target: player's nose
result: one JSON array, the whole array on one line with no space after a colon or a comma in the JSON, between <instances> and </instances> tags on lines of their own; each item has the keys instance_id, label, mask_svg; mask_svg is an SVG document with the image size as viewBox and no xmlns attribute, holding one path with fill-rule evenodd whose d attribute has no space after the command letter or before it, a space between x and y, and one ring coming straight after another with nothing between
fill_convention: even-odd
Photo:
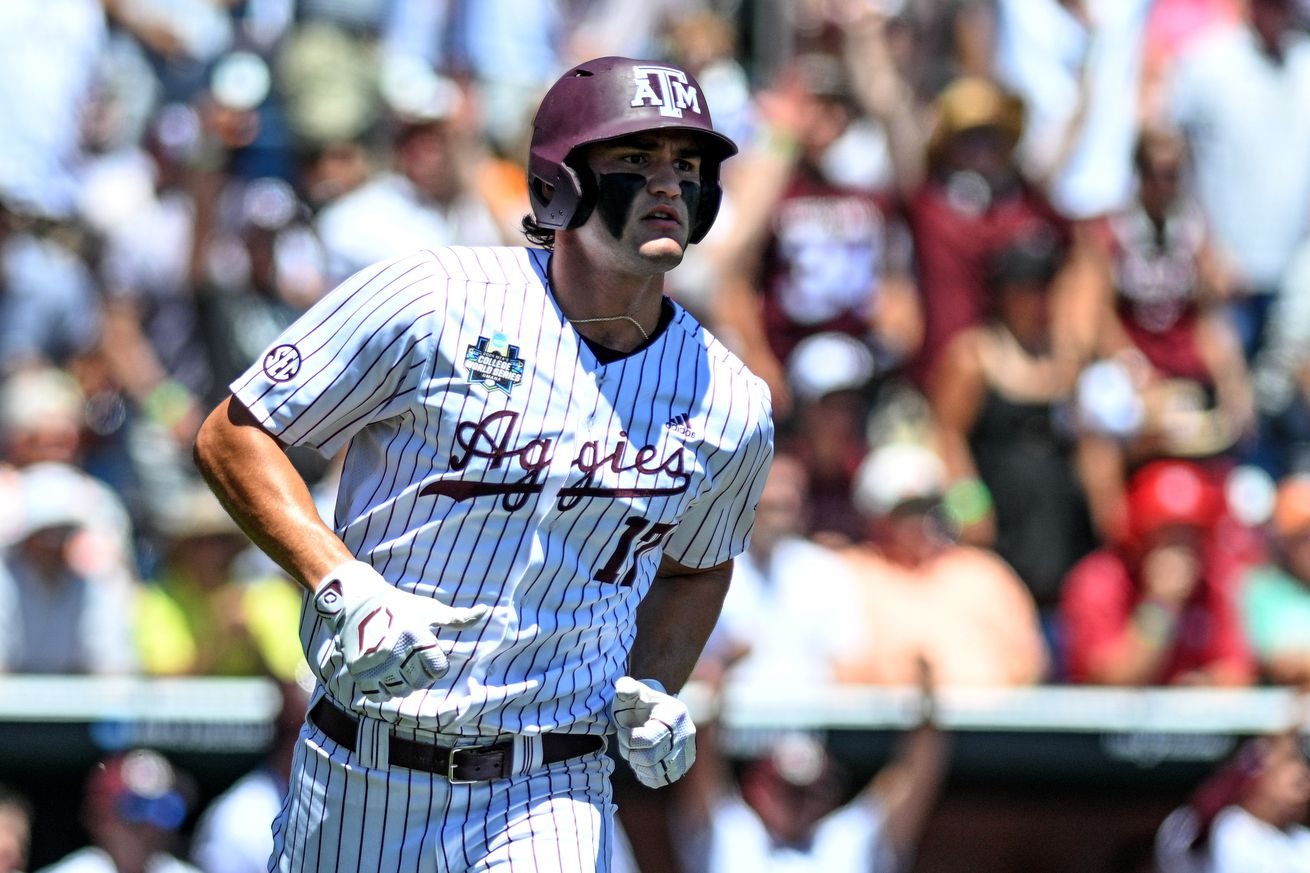
<instances>
[{"instance_id":1,"label":"player's nose","mask_svg":"<svg viewBox=\"0 0 1310 873\"><path fill-rule=\"evenodd\" d=\"M676 197L681 195L680 179L673 160L663 156L661 156L652 161L647 177L647 188L651 193L669 197Z\"/></svg>"}]
</instances>

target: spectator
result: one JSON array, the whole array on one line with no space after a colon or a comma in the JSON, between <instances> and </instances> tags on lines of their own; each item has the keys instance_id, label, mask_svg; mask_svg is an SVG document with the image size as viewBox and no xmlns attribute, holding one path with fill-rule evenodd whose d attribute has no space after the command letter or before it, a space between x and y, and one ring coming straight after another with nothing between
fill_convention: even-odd
<instances>
[{"instance_id":1,"label":"spectator","mask_svg":"<svg viewBox=\"0 0 1310 873\"><path fill-rule=\"evenodd\" d=\"M160 108L152 119L141 159L142 172L147 173L148 187L116 226L108 229L99 270L106 294L106 318L102 349L115 382L133 400L140 411L168 429L181 441L188 441L198 426L195 398L206 395L212 377L205 361L193 297L193 270L195 198L190 186L192 166L207 146L199 113L191 105L175 103Z\"/></svg>"},{"instance_id":2,"label":"spectator","mask_svg":"<svg viewBox=\"0 0 1310 873\"><path fill-rule=\"evenodd\" d=\"M1128 537L1124 541L1102 547L1082 560L1068 575L1061 607L1067 639L1068 673L1073 681L1094 684L1147 686L1172 684L1233 686L1251 683L1255 670L1243 633L1235 599L1237 566L1212 535L1223 514L1223 495L1209 472L1193 463L1160 459L1141 468L1129 481L1127 501Z\"/></svg>"},{"instance_id":3,"label":"spectator","mask_svg":"<svg viewBox=\"0 0 1310 873\"><path fill-rule=\"evenodd\" d=\"M841 681L886 685L914 684L920 659L926 660L941 687L1023 685L1038 682L1046 673L1047 659L1034 601L1012 569L992 552L952 542L939 512L946 472L938 456L928 448L910 443L894 443L875 449L857 473L855 499L869 529L869 542L846 551L861 598L851 608L861 613L865 643L838 666Z\"/></svg>"},{"instance_id":4,"label":"spectator","mask_svg":"<svg viewBox=\"0 0 1310 873\"><path fill-rule=\"evenodd\" d=\"M37 873L200 873L195 868L170 854L178 840L195 792L190 777L178 770L160 754L147 749L136 749L111 756L95 766L87 781L82 808L83 821L92 843Z\"/></svg>"},{"instance_id":5,"label":"spectator","mask_svg":"<svg viewBox=\"0 0 1310 873\"><path fill-rule=\"evenodd\" d=\"M927 177L912 187L906 207L913 243L924 321L923 341L911 371L918 383L925 386L947 343L962 329L984 322L987 310L986 266L991 256L1017 238L1049 234L1066 243L1069 229L1040 192L1024 182L1013 153L1024 127L1024 107L1019 99L986 80L968 75L950 83L935 100L936 120L927 143ZM1056 336L1064 342L1064 326L1057 307Z\"/></svg>"},{"instance_id":6,"label":"spectator","mask_svg":"<svg viewBox=\"0 0 1310 873\"><path fill-rule=\"evenodd\" d=\"M803 339L791 356L787 379L794 405L790 425L782 428L777 443L796 456L806 468L809 496L805 533L835 548L862 539L864 531L851 499L854 476L869 447L865 434L871 403L882 412L895 380L874 387L872 380L875 367L873 356L863 341L839 332L826 332Z\"/></svg>"},{"instance_id":7,"label":"spectator","mask_svg":"<svg viewBox=\"0 0 1310 873\"><path fill-rule=\"evenodd\" d=\"M895 218L889 193L843 179L838 147L856 129L860 109L840 57L815 53L799 57L777 90L760 96L759 103L766 120L765 141L745 157L750 167L736 176L749 190L733 190L735 224L721 255L725 265L716 317L741 348L743 361L770 384L776 414L784 418L792 409L791 389L785 377L797 346L811 336L838 331L866 343L880 370L886 370L914 351L919 321L916 291L909 275L908 239Z\"/></svg>"},{"instance_id":8,"label":"spectator","mask_svg":"<svg viewBox=\"0 0 1310 873\"><path fill-rule=\"evenodd\" d=\"M989 261L990 316L986 323L963 330L948 344L933 381L931 398L948 479L946 510L961 528L964 542L992 549L1016 570L1041 610L1050 642L1059 638L1054 625L1063 577L1096 543L1075 462L1076 439L1071 412L1074 386L1080 362L1070 348L1056 344L1052 332L1050 296L1061 253L1052 238L1021 239L996 253Z\"/></svg>"},{"instance_id":9,"label":"spectator","mask_svg":"<svg viewBox=\"0 0 1310 873\"><path fill-rule=\"evenodd\" d=\"M701 759L680 788L683 794L680 846L688 873L718 873L788 871L883 873L909 869L941 787L949 761L948 742L934 724L931 679L921 678L922 718L902 740L892 759L848 802L843 772L820 738L792 731L768 739L763 749L745 755L734 781L718 741L723 727L711 723Z\"/></svg>"},{"instance_id":10,"label":"spectator","mask_svg":"<svg viewBox=\"0 0 1310 873\"><path fill-rule=\"evenodd\" d=\"M1244 628L1263 674L1274 683L1310 689L1310 476L1300 474L1285 478L1279 485L1270 530L1272 535L1271 562L1251 568L1245 575L1240 594Z\"/></svg>"},{"instance_id":11,"label":"spectator","mask_svg":"<svg viewBox=\"0 0 1310 873\"><path fill-rule=\"evenodd\" d=\"M8 786L0 783L0 873L22 873L26 868L30 843L33 809L27 798Z\"/></svg>"},{"instance_id":12,"label":"spectator","mask_svg":"<svg viewBox=\"0 0 1310 873\"><path fill-rule=\"evenodd\" d=\"M21 370L0 383L0 465L8 464L17 471L48 467L58 471L55 475L68 484L60 491L71 501L67 511L77 513L81 526L126 566L133 566L133 528L129 513L119 495L122 489L115 489L80 468L87 453L86 399L74 378L66 372L51 368ZM16 494L10 500L0 502L0 542L8 541L13 530L21 524L22 498ZM21 479L15 476L7 484L16 488ZM5 508L12 510L10 520L6 520Z\"/></svg>"},{"instance_id":13,"label":"spectator","mask_svg":"<svg viewBox=\"0 0 1310 873\"><path fill-rule=\"evenodd\" d=\"M309 696L297 683L280 683L280 707L274 723L273 743L265 760L213 800L198 818L192 842L191 859L204 873L266 873L274 847L271 826L286 794L295 742L304 722Z\"/></svg>"},{"instance_id":14,"label":"spectator","mask_svg":"<svg viewBox=\"0 0 1310 873\"><path fill-rule=\"evenodd\" d=\"M243 182L231 180L212 208L207 224L214 226L199 244L205 246L207 267L197 289L197 303L214 383L224 387L250 364L286 326L321 297L325 290L325 252L309 224L308 211L291 186L277 178L261 178Z\"/></svg>"},{"instance_id":15,"label":"spectator","mask_svg":"<svg viewBox=\"0 0 1310 873\"><path fill-rule=\"evenodd\" d=\"M425 80L404 83L418 93L393 94L396 128L393 146L394 167L328 205L318 214L316 226L327 253L329 284L334 284L369 264L410 251L442 245L493 245L504 241L496 220L473 180L477 172L479 155L471 122L472 101L452 80L428 74Z\"/></svg>"},{"instance_id":16,"label":"spectator","mask_svg":"<svg viewBox=\"0 0 1310 873\"><path fill-rule=\"evenodd\" d=\"M19 486L21 524L17 541L4 549L0 569L0 668L3 672L50 674L120 674L134 671L136 664L131 641L131 614L136 585L123 563L117 541L97 536L84 514L96 495L80 472L55 464L40 464L23 470Z\"/></svg>"},{"instance_id":17,"label":"spectator","mask_svg":"<svg viewBox=\"0 0 1310 873\"><path fill-rule=\"evenodd\" d=\"M24 369L0 381L0 459L19 468L42 462L72 464L79 460L81 444L85 398L76 380L65 371L50 367Z\"/></svg>"},{"instance_id":18,"label":"spectator","mask_svg":"<svg viewBox=\"0 0 1310 873\"><path fill-rule=\"evenodd\" d=\"M1156 852L1161 873L1300 873L1310 868L1310 829L1304 825L1310 798L1310 771L1296 729L1250 740L1242 744L1232 759L1197 788L1189 802L1166 818L1157 833Z\"/></svg>"},{"instance_id":19,"label":"spectator","mask_svg":"<svg viewBox=\"0 0 1310 873\"><path fill-rule=\"evenodd\" d=\"M21 367L46 366L69 366L92 352L99 338L102 306L91 274L74 251L55 239L54 233L38 234L31 219L13 210L12 205L0 197L0 374L8 374Z\"/></svg>"},{"instance_id":20,"label":"spectator","mask_svg":"<svg viewBox=\"0 0 1310 873\"><path fill-rule=\"evenodd\" d=\"M143 671L156 675L271 675L285 682L293 681L304 660L294 630L299 626L301 598L297 587L279 571L253 560L254 572L248 579L239 560L251 544L207 489L197 485L165 513L164 542L160 569L140 597L136 618L136 640Z\"/></svg>"},{"instance_id":21,"label":"spectator","mask_svg":"<svg viewBox=\"0 0 1310 873\"><path fill-rule=\"evenodd\" d=\"M158 506L196 477L188 450L200 422L199 403L214 386L193 294L196 275L196 166L211 146L198 111L188 104L172 103L161 107L151 120L138 162L146 175L140 191L106 235L98 268L106 296L105 325L98 350L104 370L98 392L112 398L122 411L115 422L123 466L142 496L134 508L142 532L150 531L158 520Z\"/></svg>"},{"instance_id":22,"label":"spectator","mask_svg":"<svg viewBox=\"0 0 1310 873\"><path fill-rule=\"evenodd\" d=\"M733 581L702 663L717 662L727 668L727 681L806 685L832 682L834 664L843 648L853 645L861 630L854 614L844 610L833 611L832 604L853 602L855 592L848 569L836 554L804 537L808 482L804 466L794 457L782 453L775 457L757 507L750 548L735 560ZM796 657L799 650L807 653L805 657Z\"/></svg>"},{"instance_id":23,"label":"spectator","mask_svg":"<svg viewBox=\"0 0 1310 873\"><path fill-rule=\"evenodd\" d=\"M1184 146L1173 133L1151 128L1142 134L1135 153L1138 194L1127 208L1089 226L1080 243L1097 330L1098 351L1103 359L1096 369L1116 368L1124 373L1139 412L1130 426L1117 431L1103 410L1108 396L1089 396L1087 426L1082 447L1085 480L1100 532L1109 539L1118 535L1125 470L1155 456L1192 457L1231 456L1240 437L1253 433L1254 413L1251 386L1239 344L1221 308L1220 278L1204 216L1182 191Z\"/></svg>"},{"instance_id":24,"label":"spectator","mask_svg":"<svg viewBox=\"0 0 1310 873\"><path fill-rule=\"evenodd\" d=\"M1199 38L1177 59L1170 84L1169 111L1172 121L1182 128L1192 153L1199 200L1215 236L1220 256L1231 277L1234 295L1230 309L1246 359L1252 359L1262 341L1268 312L1294 253L1310 232L1310 164L1303 158L1310 150L1310 39L1296 28L1295 0L1244 0L1244 21L1216 28Z\"/></svg>"}]
</instances>

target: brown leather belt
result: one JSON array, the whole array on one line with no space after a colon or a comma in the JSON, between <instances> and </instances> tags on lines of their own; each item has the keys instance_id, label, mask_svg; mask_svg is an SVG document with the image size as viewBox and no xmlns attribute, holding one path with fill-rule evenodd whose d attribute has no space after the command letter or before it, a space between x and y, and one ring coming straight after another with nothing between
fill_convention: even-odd
<instances>
[{"instance_id":1,"label":"brown leather belt","mask_svg":"<svg viewBox=\"0 0 1310 873\"><path fill-rule=\"evenodd\" d=\"M389 737L389 765L441 775L453 783L479 782L508 777L514 774L514 740L508 739L489 745L474 747L446 747L393 736ZM309 721L337 744L351 750L355 750L359 727L357 718L341 709L323 696L308 712ZM598 751L603 747L603 739L598 735L548 733L541 735L543 766Z\"/></svg>"}]
</instances>

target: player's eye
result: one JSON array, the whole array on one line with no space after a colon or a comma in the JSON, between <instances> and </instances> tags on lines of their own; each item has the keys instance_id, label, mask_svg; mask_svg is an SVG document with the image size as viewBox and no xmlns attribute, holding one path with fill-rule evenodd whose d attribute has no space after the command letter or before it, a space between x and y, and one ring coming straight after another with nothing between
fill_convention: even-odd
<instances>
[{"instance_id":1,"label":"player's eye","mask_svg":"<svg viewBox=\"0 0 1310 873\"><path fill-rule=\"evenodd\" d=\"M699 159L678 158L674 163L675 169L681 172L695 173L699 171Z\"/></svg>"}]
</instances>

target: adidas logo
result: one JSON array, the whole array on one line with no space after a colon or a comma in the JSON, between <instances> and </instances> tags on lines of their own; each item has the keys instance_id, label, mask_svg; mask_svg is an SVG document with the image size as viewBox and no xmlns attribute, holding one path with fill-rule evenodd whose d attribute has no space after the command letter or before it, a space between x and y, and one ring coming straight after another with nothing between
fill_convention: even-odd
<instances>
[{"instance_id":1,"label":"adidas logo","mask_svg":"<svg viewBox=\"0 0 1310 873\"><path fill-rule=\"evenodd\" d=\"M697 435L690 425L689 415L684 413L675 416L666 423L664 426L682 437L693 438Z\"/></svg>"}]
</instances>

